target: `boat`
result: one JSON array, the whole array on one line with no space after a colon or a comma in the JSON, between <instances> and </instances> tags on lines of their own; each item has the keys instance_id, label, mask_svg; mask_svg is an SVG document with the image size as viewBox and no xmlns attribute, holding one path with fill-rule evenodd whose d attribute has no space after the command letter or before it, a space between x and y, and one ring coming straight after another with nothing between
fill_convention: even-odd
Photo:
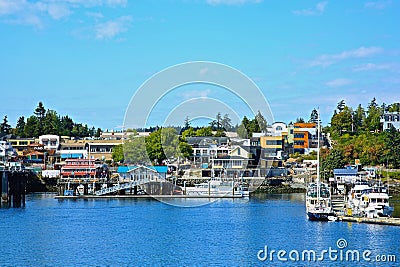
<instances>
[{"instance_id":1,"label":"boat","mask_svg":"<svg viewBox=\"0 0 400 267\"><path fill-rule=\"evenodd\" d=\"M363 191L358 202L358 206L356 210L356 214L363 217L371 218L386 217L390 217L394 211L393 207L389 206L389 196L388 191L386 187L379 183Z\"/></svg>"},{"instance_id":2,"label":"boat","mask_svg":"<svg viewBox=\"0 0 400 267\"><path fill-rule=\"evenodd\" d=\"M232 181L224 181L220 178L212 178L206 182L201 183L197 184L193 187L185 187L184 190L185 194L189 196L206 196L221 197L225 196L238 197L249 197L249 188L247 184L243 183L239 183Z\"/></svg>"},{"instance_id":3,"label":"boat","mask_svg":"<svg viewBox=\"0 0 400 267\"><path fill-rule=\"evenodd\" d=\"M309 183L307 187L306 198L306 210L309 221L325 221L336 220L335 215L332 208L330 188L328 184L320 182L320 154L319 156L320 148L320 130L319 109L318 112L318 124L317 133L318 137L317 160L317 177L316 182Z\"/></svg>"}]
</instances>

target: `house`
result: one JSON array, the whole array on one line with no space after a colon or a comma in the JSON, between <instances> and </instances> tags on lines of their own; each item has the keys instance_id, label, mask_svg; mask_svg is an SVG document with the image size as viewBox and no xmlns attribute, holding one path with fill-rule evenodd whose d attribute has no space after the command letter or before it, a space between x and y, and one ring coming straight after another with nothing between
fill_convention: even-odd
<instances>
[{"instance_id":1,"label":"house","mask_svg":"<svg viewBox=\"0 0 400 267\"><path fill-rule=\"evenodd\" d=\"M168 166L139 166L133 165L131 166L119 166L117 170L119 177L119 181L122 182L126 182L139 180L146 179L152 180L159 179L164 179L165 181L168 170Z\"/></svg>"},{"instance_id":2,"label":"house","mask_svg":"<svg viewBox=\"0 0 400 267\"><path fill-rule=\"evenodd\" d=\"M41 144L43 145L45 150L57 150L59 146L60 142L60 137L57 135L41 135L43 136L39 136L39 144Z\"/></svg>"},{"instance_id":3,"label":"house","mask_svg":"<svg viewBox=\"0 0 400 267\"><path fill-rule=\"evenodd\" d=\"M28 146L33 143L35 143L35 138L27 138L16 137L12 138L9 138L7 141L11 144L18 154L18 156L23 156L24 152L28 150Z\"/></svg>"},{"instance_id":4,"label":"house","mask_svg":"<svg viewBox=\"0 0 400 267\"><path fill-rule=\"evenodd\" d=\"M345 168L341 169L334 169L334 181L338 183L339 184L343 184L347 183L347 184L351 183L357 178L357 174L358 170L357 169L349 168Z\"/></svg>"},{"instance_id":5,"label":"house","mask_svg":"<svg viewBox=\"0 0 400 267\"><path fill-rule=\"evenodd\" d=\"M381 117L380 121L383 125L382 127L383 131L390 130L391 127L393 127L398 131L400 131L400 113L398 112L393 112L389 113L384 113Z\"/></svg>"}]
</instances>

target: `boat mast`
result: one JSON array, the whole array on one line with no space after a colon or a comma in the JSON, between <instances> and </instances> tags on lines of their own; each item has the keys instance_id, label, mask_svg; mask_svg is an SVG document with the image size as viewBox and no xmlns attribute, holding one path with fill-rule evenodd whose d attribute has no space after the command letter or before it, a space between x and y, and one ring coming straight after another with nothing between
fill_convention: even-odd
<instances>
[{"instance_id":1,"label":"boat mast","mask_svg":"<svg viewBox=\"0 0 400 267\"><path fill-rule=\"evenodd\" d=\"M319 108L318 106L317 113L317 138L318 142L317 147L317 180L316 178L317 186L317 198L319 201L320 197L320 160L320 117Z\"/></svg>"}]
</instances>

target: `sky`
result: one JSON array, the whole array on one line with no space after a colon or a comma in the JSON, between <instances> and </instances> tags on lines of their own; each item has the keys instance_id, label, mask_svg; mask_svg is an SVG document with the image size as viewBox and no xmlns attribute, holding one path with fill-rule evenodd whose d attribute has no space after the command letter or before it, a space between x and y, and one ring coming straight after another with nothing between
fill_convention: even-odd
<instances>
[{"instance_id":1,"label":"sky","mask_svg":"<svg viewBox=\"0 0 400 267\"><path fill-rule=\"evenodd\" d=\"M275 121L291 122L300 116L308 120L312 109L319 107L323 125L328 124L338 102L342 99L352 108L361 103L365 108L374 96L379 104L400 102L400 1L390 0L316 1L222 0L158 0L138 1L116 0L0 0L0 86L1 94L0 117L8 116L9 123L14 127L19 116L30 116L40 100L46 108L55 110L61 115L69 115L74 121L109 130L120 130L124 122L125 113L133 97L142 85L155 74L174 65L195 61L210 61L230 66L249 77L259 88L268 102ZM153 116L149 116L148 124L159 125L170 123L182 124L188 113L174 114L175 122L169 120L169 114L183 102L193 99L216 99L232 110L240 109L238 103L247 101L220 87L210 84L190 84L171 91L154 104ZM207 114L220 111L210 100ZM244 109L232 117L255 116ZM205 107L192 106L199 115ZM195 124L195 118L188 118Z\"/></svg>"}]
</instances>

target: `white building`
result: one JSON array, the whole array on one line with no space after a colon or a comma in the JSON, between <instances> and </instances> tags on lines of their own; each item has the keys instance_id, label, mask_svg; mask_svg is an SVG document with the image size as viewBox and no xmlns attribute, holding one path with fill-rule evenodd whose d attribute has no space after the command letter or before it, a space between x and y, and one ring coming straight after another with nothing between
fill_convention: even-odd
<instances>
[{"instance_id":1,"label":"white building","mask_svg":"<svg viewBox=\"0 0 400 267\"><path fill-rule=\"evenodd\" d=\"M43 136L39 136L39 144L40 144L44 145L44 149L47 150L57 150L59 146L60 142L60 137L57 135L41 135Z\"/></svg>"},{"instance_id":2,"label":"white building","mask_svg":"<svg viewBox=\"0 0 400 267\"><path fill-rule=\"evenodd\" d=\"M388 130L393 126L398 132L400 129L400 113L398 112L394 112L390 113L385 113L385 114L381 116L381 118L380 122L383 123L383 131Z\"/></svg>"}]
</instances>

